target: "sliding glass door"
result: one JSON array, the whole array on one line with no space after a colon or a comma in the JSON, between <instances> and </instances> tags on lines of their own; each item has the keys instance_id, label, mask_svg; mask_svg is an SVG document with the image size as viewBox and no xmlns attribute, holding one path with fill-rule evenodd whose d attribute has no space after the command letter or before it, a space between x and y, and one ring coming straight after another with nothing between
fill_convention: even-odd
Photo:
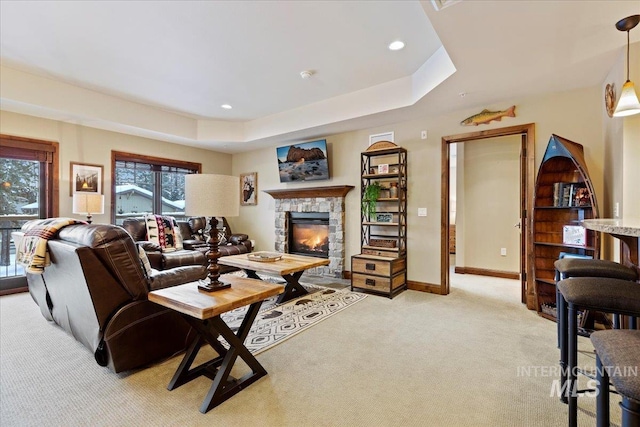
<instances>
[{"instance_id":1,"label":"sliding glass door","mask_svg":"<svg viewBox=\"0 0 640 427\"><path fill-rule=\"evenodd\" d=\"M57 215L57 172L57 143L0 135L0 294L7 293L26 287L26 281L23 268L15 263L16 247L11 235L14 231L19 230L25 222L31 219L51 217Z\"/></svg>"}]
</instances>

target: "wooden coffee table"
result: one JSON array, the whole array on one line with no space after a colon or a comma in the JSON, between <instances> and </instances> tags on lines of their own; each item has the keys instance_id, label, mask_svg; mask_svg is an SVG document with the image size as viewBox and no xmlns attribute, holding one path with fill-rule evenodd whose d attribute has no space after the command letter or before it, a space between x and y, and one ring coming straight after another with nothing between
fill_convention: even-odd
<instances>
[{"instance_id":1,"label":"wooden coffee table","mask_svg":"<svg viewBox=\"0 0 640 427\"><path fill-rule=\"evenodd\" d=\"M254 261L249 259L245 253L238 255L226 256L218 259L219 264L240 268L244 270L250 278L261 279L255 272L275 274L283 277L287 283L284 291L277 299L278 304L308 293L308 291L299 283L299 279L305 270L316 267L328 265L330 263L329 259L289 254L281 254L283 258L277 261L269 262Z\"/></svg>"},{"instance_id":2,"label":"wooden coffee table","mask_svg":"<svg viewBox=\"0 0 640 427\"><path fill-rule=\"evenodd\" d=\"M268 283L254 279L226 276L223 281L232 283L230 288L209 293L198 290L198 281L150 292L147 298L151 301L179 312L198 333L191 344L167 388L172 390L200 376L206 376L214 381L200 408L200 412L205 413L267 374L263 367L243 344L264 299L281 293L284 289L283 285ZM250 305L239 329L235 334L220 317L221 314L246 305ZM194 368L191 366L204 341L218 353L217 357ZM252 371L239 379L231 377L230 372L239 356ZM219 334L229 343L230 348L226 349L218 340Z\"/></svg>"}]
</instances>

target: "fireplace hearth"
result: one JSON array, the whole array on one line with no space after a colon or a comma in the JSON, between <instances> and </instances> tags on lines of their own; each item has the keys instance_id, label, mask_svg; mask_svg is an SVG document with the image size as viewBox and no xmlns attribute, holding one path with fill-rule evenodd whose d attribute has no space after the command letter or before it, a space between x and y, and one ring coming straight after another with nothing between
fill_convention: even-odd
<instances>
[{"instance_id":1,"label":"fireplace hearth","mask_svg":"<svg viewBox=\"0 0 640 427\"><path fill-rule=\"evenodd\" d=\"M329 212L312 212L308 213L292 212L287 212L288 232L288 252L294 254L315 256L325 258L329 257Z\"/></svg>"}]
</instances>

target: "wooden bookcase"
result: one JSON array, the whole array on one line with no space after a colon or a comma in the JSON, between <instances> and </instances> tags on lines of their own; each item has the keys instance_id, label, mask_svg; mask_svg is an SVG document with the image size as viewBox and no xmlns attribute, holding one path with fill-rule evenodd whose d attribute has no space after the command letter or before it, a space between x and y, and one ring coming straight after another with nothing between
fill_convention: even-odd
<instances>
[{"instance_id":1,"label":"wooden bookcase","mask_svg":"<svg viewBox=\"0 0 640 427\"><path fill-rule=\"evenodd\" d=\"M592 184L586 166L582 145L553 134L550 139L539 169L535 187L533 219L534 249L534 261L533 265L537 311L541 316L556 321L555 312L556 293L555 289L556 275L554 262L563 256L599 258L599 233L580 227L579 221L598 218L598 207Z\"/></svg>"},{"instance_id":2,"label":"wooden bookcase","mask_svg":"<svg viewBox=\"0 0 640 427\"><path fill-rule=\"evenodd\" d=\"M380 195L375 204L375 212L367 213L361 211L361 254L352 256L352 272L351 287L392 297L406 288L407 218L407 150L387 141L380 141L370 146L366 151L361 153L361 200L365 199L366 187L377 182L382 188Z\"/></svg>"}]
</instances>

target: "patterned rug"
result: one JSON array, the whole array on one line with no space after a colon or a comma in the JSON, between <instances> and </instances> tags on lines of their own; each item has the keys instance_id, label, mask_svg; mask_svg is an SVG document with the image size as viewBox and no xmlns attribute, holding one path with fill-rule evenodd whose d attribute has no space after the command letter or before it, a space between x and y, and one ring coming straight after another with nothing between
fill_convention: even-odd
<instances>
[{"instance_id":1,"label":"patterned rug","mask_svg":"<svg viewBox=\"0 0 640 427\"><path fill-rule=\"evenodd\" d=\"M347 289L336 290L315 285L302 284L310 293L279 305L275 304L276 296L265 300L245 341L246 346L254 355L262 352L284 341L356 303L363 299L368 295L352 292ZM235 332L240 325L248 308L246 306L226 313L221 316L231 329ZM220 337L221 342L228 347L226 342Z\"/></svg>"}]
</instances>

